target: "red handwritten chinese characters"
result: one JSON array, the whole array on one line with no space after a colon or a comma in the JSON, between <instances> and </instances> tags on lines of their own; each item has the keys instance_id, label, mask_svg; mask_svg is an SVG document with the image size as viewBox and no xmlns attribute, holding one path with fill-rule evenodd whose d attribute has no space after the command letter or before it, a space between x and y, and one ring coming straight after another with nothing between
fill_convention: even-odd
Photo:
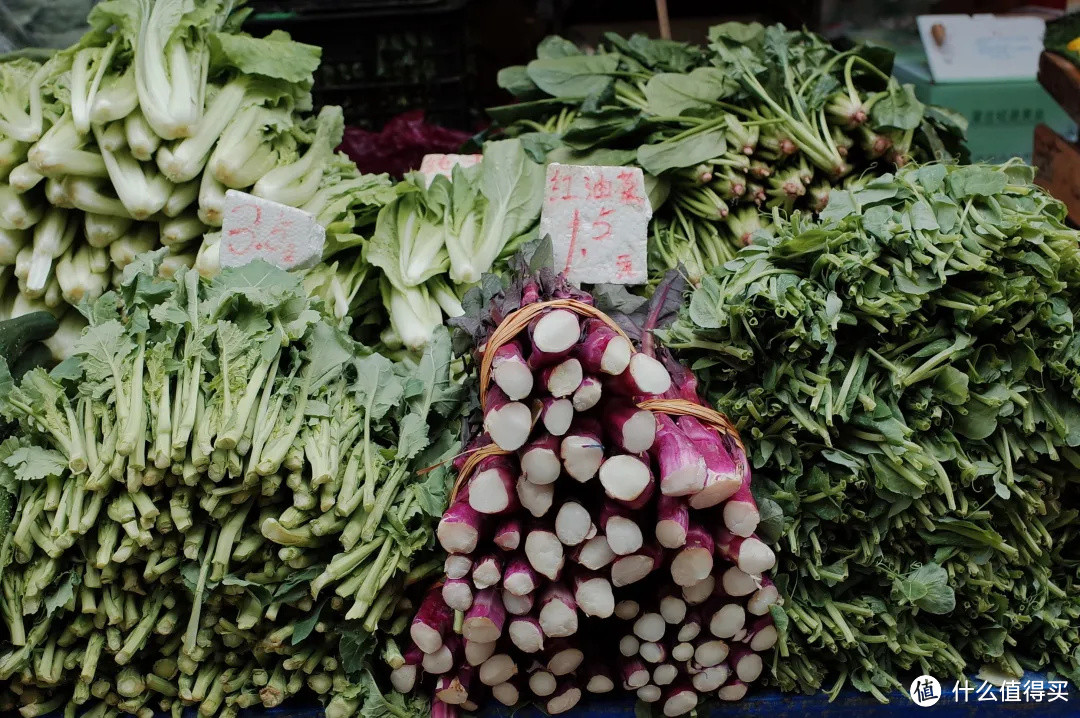
<instances>
[{"instance_id":1,"label":"red handwritten chinese characters","mask_svg":"<svg viewBox=\"0 0 1080 718\"><path fill-rule=\"evenodd\" d=\"M548 166L545 194L541 220L541 232L552 237L558 267L574 282L590 282L640 283L646 280L646 229L651 212L644 186L643 174L639 168L565 165L554 163Z\"/></svg>"},{"instance_id":2,"label":"red handwritten chinese characters","mask_svg":"<svg viewBox=\"0 0 1080 718\"><path fill-rule=\"evenodd\" d=\"M226 207L223 221L220 257L222 266L238 266L256 259L262 259L285 269L309 265L320 256L325 239L325 232L309 213L245 193L231 190L226 194Z\"/></svg>"},{"instance_id":3,"label":"red handwritten chinese characters","mask_svg":"<svg viewBox=\"0 0 1080 718\"><path fill-rule=\"evenodd\" d=\"M450 177L454 166L471 167L479 163L483 156L479 154L428 154L423 157L419 171L426 176L429 186L434 176L439 175Z\"/></svg>"}]
</instances>

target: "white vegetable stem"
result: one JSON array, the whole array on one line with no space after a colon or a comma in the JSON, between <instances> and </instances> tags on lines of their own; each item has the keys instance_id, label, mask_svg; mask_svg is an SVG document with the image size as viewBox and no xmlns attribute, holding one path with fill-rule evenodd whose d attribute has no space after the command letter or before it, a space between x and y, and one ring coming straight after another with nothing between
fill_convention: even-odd
<instances>
[{"instance_id":1,"label":"white vegetable stem","mask_svg":"<svg viewBox=\"0 0 1080 718\"><path fill-rule=\"evenodd\" d=\"M533 484L549 484L555 481L561 473L562 467L558 454L559 448L559 441L556 437L549 435L544 435L532 441L523 448L520 460L522 475Z\"/></svg>"},{"instance_id":2,"label":"white vegetable stem","mask_svg":"<svg viewBox=\"0 0 1080 718\"><path fill-rule=\"evenodd\" d=\"M553 581L558 579L564 564L564 556L563 545L555 533L544 529L533 529L527 534L524 551L531 565L537 572Z\"/></svg>"},{"instance_id":3,"label":"white vegetable stem","mask_svg":"<svg viewBox=\"0 0 1080 718\"><path fill-rule=\"evenodd\" d=\"M487 407L484 417L484 429L498 447L506 451L515 451L527 442L532 426L532 413L526 404L510 400L498 387L492 387L487 394Z\"/></svg>"},{"instance_id":4,"label":"white vegetable stem","mask_svg":"<svg viewBox=\"0 0 1080 718\"><path fill-rule=\"evenodd\" d=\"M607 496L621 502L635 502L649 486L653 478L648 464L636 456L621 454L606 459L600 466L598 471L600 482Z\"/></svg>"},{"instance_id":5,"label":"white vegetable stem","mask_svg":"<svg viewBox=\"0 0 1080 718\"><path fill-rule=\"evenodd\" d=\"M492 360L492 378L497 386L512 400L516 401L526 398L532 392L534 381L532 372L525 359L521 345L518 341L511 341L497 349Z\"/></svg>"},{"instance_id":6,"label":"white vegetable stem","mask_svg":"<svg viewBox=\"0 0 1080 718\"><path fill-rule=\"evenodd\" d=\"M597 532L591 520L589 512L582 504L572 500L563 503L556 515L555 522L555 532L560 541L567 546L576 546Z\"/></svg>"},{"instance_id":7,"label":"white vegetable stem","mask_svg":"<svg viewBox=\"0 0 1080 718\"><path fill-rule=\"evenodd\" d=\"M548 433L553 436L564 436L571 427L575 414L573 403L571 399L565 398L544 397L534 402L534 407L538 407L541 422Z\"/></svg>"},{"instance_id":8,"label":"white vegetable stem","mask_svg":"<svg viewBox=\"0 0 1080 718\"><path fill-rule=\"evenodd\" d=\"M471 508L482 514L498 514L510 512L517 508L518 504L515 486L515 464L505 456L494 456L486 458L480 462L470 480L468 487L468 498Z\"/></svg>"},{"instance_id":9,"label":"white vegetable stem","mask_svg":"<svg viewBox=\"0 0 1080 718\"><path fill-rule=\"evenodd\" d=\"M583 379L583 372L580 362L574 358L569 358L540 370L539 382L550 395L557 398L567 397L573 394L580 386Z\"/></svg>"},{"instance_id":10,"label":"white vegetable stem","mask_svg":"<svg viewBox=\"0 0 1080 718\"><path fill-rule=\"evenodd\" d=\"M471 666L479 666L489 659L495 652L497 645L496 641L487 642L464 640L464 654L466 663Z\"/></svg>"},{"instance_id":11,"label":"white vegetable stem","mask_svg":"<svg viewBox=\"0 0 1080 718\"><path fill-rule=\"evenodd\" d=\"M535 369L565 356L577 343L580 335L580 323L577 315L569 310L555 309L547 312L530 324L529 335L534 351L528 360Z\"/></svg>"},{"instance_id":12,"label":"white vegetable stem","mask_svg":"<svg viewBox=\"0 0 1080 718\"><path fill-rule=\"evenodd\" d=\"M547 588L540 600L541 605L538 620L545 635L552 638L565 637L573 635L578 631L578 622L577 605L571 593L563 585L556 583Z\"/></svg>"}]
</instances>

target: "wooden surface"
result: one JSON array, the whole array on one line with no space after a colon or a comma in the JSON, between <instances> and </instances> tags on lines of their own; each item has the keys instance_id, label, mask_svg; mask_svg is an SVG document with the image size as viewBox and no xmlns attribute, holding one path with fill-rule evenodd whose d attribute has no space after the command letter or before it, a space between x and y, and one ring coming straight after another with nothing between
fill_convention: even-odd
<instances>
[{"instance_id":1,"label":"wooden surface","mask_svg":"<svg viewBox=\"0 0 1080 718\"><path fill-rule=\"evenodd\" d=\"M1039 81L1048 92L1075 122L1080 123L1080 69L1070 61L1055 53L1044 51L1040 56L1038 74Z\"/></svg>"},{"instance_id":2,"label":"wooden surface","mask_svg":"<svg viewBox=\"0 0 1080 718\"><path fill-rule=\"evenodd\" d=\"M1035 131L1032 163L1038 168L1035 182L1067 206L1069 218L1075 223L1080 224L1080 147L1064 139L1046 125L1039 124Z\"/></svg>"}]
</instances>

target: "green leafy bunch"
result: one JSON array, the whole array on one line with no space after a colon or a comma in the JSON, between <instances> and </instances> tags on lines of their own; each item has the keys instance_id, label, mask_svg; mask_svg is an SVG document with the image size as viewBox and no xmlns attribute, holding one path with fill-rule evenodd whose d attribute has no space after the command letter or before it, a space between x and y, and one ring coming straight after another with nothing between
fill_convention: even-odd
<instances>
[{"instance_id":1,"label":"green leafy bunch","mask_svg":"<svg viewBox=\"0 0 1080 718\"><path fill-rule=\"evenodd\" d=\"M891 78L892 54L882 48L860 45L841 52L811 32L730 22L710 28L707 46L607 33L591 55L559 36L544 39L531 63L501 70L498 80L519 102L488 109L500 132L518 139L537 161L577 164L638 165L644 170L654 214L650 231L650 265L657 279L680 263L695 284L709 269L728 260L753 232L769 225L756 211L761 208L820 210L829 202L830 192L845 176L884 172L910 161L964 159L965 119L954 113L919 102L912 89Z\"/></svg>"},{"instance_id":2,"label":"green leafy bunch","mask_svg":"<svg viewBox=\"0 0 1080 718\"><path fill-rule=\"evenodd\" d=\"M0 444L0 664L0 705L15 700L10 688L33 700L27 711L107 707L106 698L116 691L122 710L199 708L204 715L231 715L253 705L274 706L303 689L356 710L376 690L365 686L377 634L392 665L403 660L391 636L404 630L412 616L406 589L442 565L431 554L434 525L447 504L447 468L441 463L456 450L461 388L451 379L449 334L440 330L423 354L408 362L395 362L349 339L304 290L302 278L260 262L226 270L209 282L190 269L169 280L157 278L162 249L127 266L118 289L79 306L89 322L71 357L50 372L35 368L16 385L0 367L0 413L20 423L20 434ZM47 693L49 705L32 702Z\"/></svg>"},{"instance_id":3,"label":"green leafy bunch","mask_svg":"<svg viewBox=\"0 0 1080 718\"><path fill-rule=\"evenodd\" d=\"M834 194L818 222L797 213L788 221L776 216L772 235L757 233L751 245L706 277L663 340L697 370L717 408L735 419L751 451L765 534L781 556L775 578L783 593L786 621L774 673L781 688L811 690L828 685L833 696L848 682L881 698L911 674L958 675L986 664L1012 675L1037 668L1080 680L1080 545L1077 534L1080 427L1080 336L1075 317L1080 308L1080 251L1077 233L1065 227L1063 206L1032 185L1033 168L1012 163L999 166L908 165L894 173L853 183Z\"/></svg>"}]
</instances>

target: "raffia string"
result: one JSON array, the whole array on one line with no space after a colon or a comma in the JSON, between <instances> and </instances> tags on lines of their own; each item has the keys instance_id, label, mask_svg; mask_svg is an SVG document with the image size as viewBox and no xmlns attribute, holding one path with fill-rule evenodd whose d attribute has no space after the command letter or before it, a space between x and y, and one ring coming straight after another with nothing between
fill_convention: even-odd
<instances>
[{"instance_id":1,"label":"raffia string","mask_svg":"<svg viewBox=\"0 0 1080 718\"><path fill-rule=\"evenodd\" d=\"M580 315L601 320L621 336L629 340L625 332L606 314L592 306L573 299L556 299L548 301L532 303L514 311L505 318L491 335L485 347L480 369L480 398L481 408L485 409L493 361L496 351L501 347L511 341L523 330L527 328L532 319L550 309L567 309Z\"/></svg>"},{"instance_id":2,"label":"raffia string","mask_svg":"<svg viewBox=\"0 0 1080 718\"><path fill-rule=\"evenodd\" d=\"M498 348L513 340L538 315L549 309L567 309L580 315L601 320L621 336L629 340L628 335L608 315L592 306L573 299L557 299L527 305L509 314L490 336L484 350L480 368L480 402L482 411L486 406L486 398L491 379L491 372L494 355ZM646 399L638 403L639 408L658 413L676 416L692 416L732 439L742 451L746 451L737 431L726 416L711 408L686 399L670 398ZM492 443L474 451L465 462L459 472L451 492L450 503L454 502L460 490L479 464L488 457L511 454Z\"/></svg>"}]
</instances>

